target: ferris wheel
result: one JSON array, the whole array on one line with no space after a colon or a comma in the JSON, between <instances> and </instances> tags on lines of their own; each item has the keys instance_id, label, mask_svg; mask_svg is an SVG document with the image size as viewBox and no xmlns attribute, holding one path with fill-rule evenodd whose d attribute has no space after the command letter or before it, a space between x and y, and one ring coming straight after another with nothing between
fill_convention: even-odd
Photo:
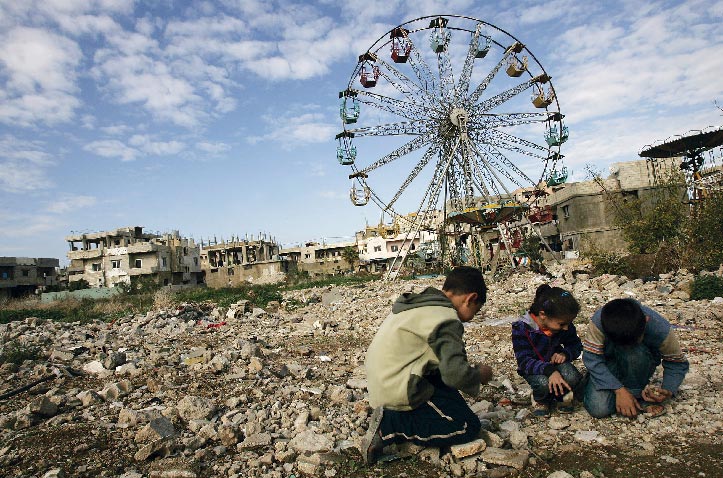
<instances>
[{"instance_id":1,"label":"ferris wheel","mask_svg":"<svg viewBox=\"0 0 723 478\"><path fill-rule=\"evenodd\" d=\"M386 213L408 223L408 230L431 229L433 218L442 216L445 225L464 223L489 228L524 211L534 198L544 194L544 189L567 181L567 169L562 165L560 147L569 137L550 76L523 43L507 32L487 22L459 15L424 16L402 24L390 30L359 56L346 88L339 93L342 130L336 137L338 162L351 168L350 200L360 207L372 201Z\"/></svg>"}]
</instances>

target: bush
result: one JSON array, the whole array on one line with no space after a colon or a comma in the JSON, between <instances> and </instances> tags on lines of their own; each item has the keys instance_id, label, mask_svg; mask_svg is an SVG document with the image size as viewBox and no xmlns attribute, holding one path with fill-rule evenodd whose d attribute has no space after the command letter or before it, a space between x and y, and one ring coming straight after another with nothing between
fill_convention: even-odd
<instances>
[{"instance_id":1,"label":"bush","mask_svg":"<svg viewBox=\"0 0 723 478\"><path fill-rule=\"evenodd\" d=\"M40 355L39 347L30 345L22 341L11 341L6 343L0 352L0 363L12 363L20 365L24 360L34 360L38 359Z\"/></svg>"},{"instance_id":2,"label":"bush","mask_svg":"<svg viewBox=\"0 0 723 478\"><path fill-rule=\"evenodd\" d=\"M591 263L595 272L599 274L627 275L628 269L625 261L625 257L623 254L616 252L612 252L593 250L588 252L584 255Z\"/></svg>"},{"instance_id":3,"label":"bush","mask_svg":"<svg viewBox=\"0 0 723 478\"><path fill-rule=\"evenodd\" d=\"M695 300L712 299L716 297L723 297L723 277L720 277L712 275L700 275L695 278L691 286L691 299Z\"/></svg>"}]
</instances>

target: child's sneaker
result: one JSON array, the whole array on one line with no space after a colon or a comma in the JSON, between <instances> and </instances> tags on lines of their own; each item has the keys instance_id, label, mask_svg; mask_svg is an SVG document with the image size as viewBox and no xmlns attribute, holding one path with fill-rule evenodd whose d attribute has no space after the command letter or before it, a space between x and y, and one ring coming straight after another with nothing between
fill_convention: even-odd
<instances>
[{"instance_id":1,"label":"child's sneaker","mask_svg":"<svg viewBox=\"0 0 723 478\"><path fill-rule=\"evenodd\" d=\"M557 409L560 413L569 414L574 412L574 395L572 391L571 391L564 395L562 401L558 404Z\"/></svg>"},{"instance_id":2,"label":"child's sneaker","mask_svg":"<svg viewBox=\"0 0 723 478\"><path fill-rule=\"evenodd\" d=\"M536 416L549 416L551 407L549 403L537 402L531 393L530 399L531 397L531 404L532 414Z\"/></svg>"}]
</instances>

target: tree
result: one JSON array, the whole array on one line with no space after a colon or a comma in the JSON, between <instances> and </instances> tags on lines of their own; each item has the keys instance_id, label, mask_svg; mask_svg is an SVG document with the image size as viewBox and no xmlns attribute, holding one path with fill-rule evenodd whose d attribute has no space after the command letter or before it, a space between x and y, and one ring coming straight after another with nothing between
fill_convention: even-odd
<instances>
[{"instance_id":1,"label":"tree","mask_svg":"<svg viewBox=\"0 0 723 478\"><path fill-rule=\"evenodd\" d=\"M342 250L342 256L345 261L349 264L351 272L354 272L354 267L355 263L359 260L359 254L358 250L356 246L348 246Z\"/></svg>"},{"instance_id":2,"label":"tree","mask_svg":"<svg viewBox=\"0 0 723 478\"><path fill-rule=\"evenodd\" d=\"M723 191L714 191L706 195L691 216L686 229L686 252L684 265L695 270L708 269L717 269L723 262Z\"/></svg>"}]
</instances>

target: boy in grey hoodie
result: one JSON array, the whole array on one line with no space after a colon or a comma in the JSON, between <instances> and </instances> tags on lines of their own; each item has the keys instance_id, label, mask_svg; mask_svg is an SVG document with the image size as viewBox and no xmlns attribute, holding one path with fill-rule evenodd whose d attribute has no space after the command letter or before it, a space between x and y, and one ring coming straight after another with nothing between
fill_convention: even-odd
<instances>
[{"instance_id":1,"label":"boy in grey hoodie","mask_svg":"<svg viewBox=\"0 0 723 478\"><path fill-rule=\"evenodd\" d=\"M399 297L392 307L392 311L379 328L366 354L366 365L370 405L374 408L368 432L361 443L361 454L366 463L375 463L386 445L408 441L423 446L441 447L468 442L478 437L481 422L468 406L458 391L474 396L479 393L480 386L492 378L492 369L484 364L471 365L467 360L463 335L463 323L471 320L479 311L486 300L486 285L479 269L464 266L456 268L449 273L441 290L430 287L418 294L406 293Z\"/></svg>"}]
</instances>

